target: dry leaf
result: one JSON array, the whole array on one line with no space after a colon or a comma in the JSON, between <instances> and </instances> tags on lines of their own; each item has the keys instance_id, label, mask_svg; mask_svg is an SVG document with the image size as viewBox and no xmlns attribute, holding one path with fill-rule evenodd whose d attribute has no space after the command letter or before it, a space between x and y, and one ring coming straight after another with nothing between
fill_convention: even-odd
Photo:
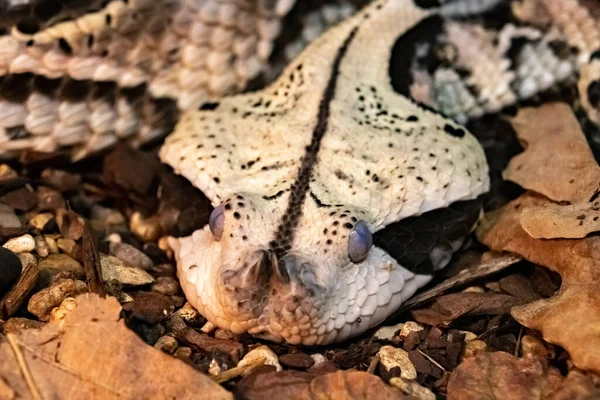
<instances>
[{"instance_id":1,"label":"dry leaf","mask_svg":"<svg viewBox=\"0 0 600 400\"><path fill-rule=\"evenodd\" d=\"M501 399L522 400L545 399L547 395L558 389L563 379L558 370L549 366L545 361L531 357L518 358L505 352L496 352L494 353L481 353L462 362L452 373L447 386L448 400L460 400Z\"/></svg>"},{"instance_id":2,"label":"dry leaf","mask_svg":"<svg viewBox=\"0 0 600 400\"><path fill-rule=\"evenodd\" d=\"M510 180L529 190L542 194L555 201L588 202L598 190L600 179L600 169L589 147L586 139L569 105L562 103L549 103L537 108L522 108L511 122L520 140L525 143L526 150L512 159L503 175L505 180Z\"/></svg>"},{"instance_id":3,"label":"dry leaf","mask_svg":"<svg viewBox=\"0 0 600 400\"><path fill-rule=\"evenodd\" d=\"M244 399L251 400L295 399L300 400L309 400L328 399L332 400L353 399L401 400L411 398L400 391L385 384L379 377L365 372L353 370L339 371L319 376L306 372L290 370L277 372L254 373L240 381L237 388Z\"/></svg>"},{"instance_id":4,"label":"dry leaf","mask_svg":"<svg viewBox=\"0 0 600 400\"><path fill-rule=\"evenodd\" d=\"M547 341L564 347L570 354L574 363L578 368L600 372L600 292L597 287L600 280L600 237L595 236L577 240L561 239L544 240L531 238L519 224L521 210L534 206L546 204L548 199L528 193L499 210L487 214L477 231L479 240L494 250L518 253L531 262L548 267L561 275L562 283L560 290L551 298L539 300L524 306L514 307L511 312L514 318L526 327L540 330Z\"/></svg>"},{"instance_id":5,"label":"dry leaf","mask_svg":"<svg viewBox=\"0 0 600 400\"><path fill-rule=\"evenodd\" d=\"M585 374L577 370L571 370L562 383L560 388L549 396L547 400L563 400L586 399L596 399L600 398L600 376L591 373Z\"/></svg>"},{"instance_id":6,"label":"dry leaf","mask_svg":"<svg viewBox=\"0 0 600 400\"><path fill-rule=\"evenodd\" d=\"M580 126L569 105L562 103L550 103L537 108L523 108L511 122L520 140L524 143L526 150L512 159L504 173L504 178L515 182L525 188L542 194L555 201L572 203L567 206L548 202L538 206L533 206L521 214L521 225L529 235L535 238L581 238L600 229L600 202L597 198L600 191L600 170Z\"/></svg>"},{"instance_id":7,"label":"dry leaf","mask_svg":"<svg viewBox=\"0 0 600 400\"><path fill-rule=\"evenodd\" d=\"M437 326L449 326L452 321L459 317L467 315L501 315L509 313L512 307L518 305L523 304L524 300L509 295L498 293L489 292L485 293L465 292L454 293L438 297L430 308L412 311L412 314L415 320L421 323Z\"/></svg>"},{"instance_id":8,"label":"dry leaf","mask_svg":"<svg viewBox=\"0 0 600 400\"><path fill-rule=\"evenodd\" d=\"M521 226L531 237L539 239L564 238L581 238L585 237L590 233L600 230L600 199L592 203L584 203L572 205L561 205L550 203L540 207L533 207L523 210L520 219Z\"/></svg>"},{"instance_id":9,"label":"dry leaf","mask_svg":"<svg viewBox=\"0 0 600 400\"><path fill-rule=\"evenodd\" d=\"M3 337L0 346L0 380L6 387L0 386L0 394L10 392L7 387L20 398L32 398L36 387L43 399L59 398L64 399L92 398L97 399L162 399L167 398L188 399L232 399L232 395L209 378L183 363L147 345L119 319L121 307L115 298L102 299L95 294L88 293L77 297L75 310L68 314L61 329L53 325L47 325L40 330L32 329L24 330L11 337ZM28 371L31 376L30 380L24 379Z\"/></svg>"}]
</instances>

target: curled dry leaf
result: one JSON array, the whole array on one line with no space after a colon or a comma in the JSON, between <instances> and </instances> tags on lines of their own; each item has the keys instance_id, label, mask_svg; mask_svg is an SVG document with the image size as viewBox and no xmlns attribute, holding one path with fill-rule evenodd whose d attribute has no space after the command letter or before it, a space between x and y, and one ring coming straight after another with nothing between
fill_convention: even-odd
<instances>
[{"instance_id":1,"label":"curled dry leaf","mask_svg":"<svg viewBox=\"0 0 600 400\"><path fill-rule=\"evenodd\" d=\"M509 399L514 400L525 400L544 399L559 388L563 379L559 371L548 365L545 360L529 357L518 358L505 352L495 352L493 353L481 353L462 362L453 372L450 377L447 388L449 400Z\"/></svg>"},{"instance_id":2,"label":"curled dry leaf","mask_svg":"<svg viewBox=\"0 0 600 400\"><path fill-rule=\"evenodd\" d=\"M600 281L600 237L594 236L578 240L566 239L545 240L532 238L520 225L520 217L522 210L532 207L538 207L548 203L548 199L528 193L502 208L486 215L477 231L479 240L494 250L518 253L531 262L548 267L561 275L562 283L560 290L551 298L539 300L523 306L514 307L510 312L516 320L527 327L540 330L546 341L563 346L570 354L574 365L582 369L600 372L600 293L597 286Z\"/></svg>"},{"instance_id":3,"label":"curled dry leaf","mask_svg":"<svg viewBox=\"0 0 600 400\"><path fill-rule=\"evenodd\" d=\"M412 315L418 322L430 325L441 326L449 326L452 321L461 316L468 315L500 315L507 314L513 306L519 305L525 302L521 299L505 294L489 292L485 293L467 292L459 292L438 297L430 308L412 311Z\"/></svg>"},{"instance_id":4,"label":"curled dry leaf","mask_svg":"<svg viewBox=\"0 0 600 400\"><path fill-rule=\"evenodd\" d=\"M85 294L76 298L77 307L66 317L60 329L55 325L50 324L39 330L33 329L20 331L10 343L3 336L0 342L0 394L12 392L18 398L31 398L36 389L44 399L59 398L129 399L152 398L203 399L232 399L231 394L207 377L185 364L147 345L119 319L121 307L115 298L102 299L97 294ZM24 375L32 378L24 380Z\"/></svg>"},{"instance_id":5,"label":"curled dry leaf","mask_svg":"<svg viewBox=\"0 0 600 400\"><path fill-rule=\"evenodd\" d=\"M571 203L564 206L549 202L531 207L520 215L521 224L527 233L534 238L581 238L592 232L600 230L600 187L600 168L597 163L576 118L569 105L562 103L550 103L538 108L523 108L511 122L519 138L526 148L524 152L514 157L504 172L504 178L515 182L525 188L544 195L553 201Z\"/></svg>"},{"instance_id":6,"label":"curled dry leaf","mask_svg":"<svg viewBox=\"0 0 600 400\"><path fill-rule=\"evenodd\" d=\"M357 399L400 400L413 398L404 394L399 390L391 387L384 383L379 377L365 372L353 370L339 371L319 376L306 372L291 370L287 371L259 373L259 371L248 376L239 383L237 388L244 399L253 400L286 398L304 400L331 399Z\"/></svg>"}]
</instances>

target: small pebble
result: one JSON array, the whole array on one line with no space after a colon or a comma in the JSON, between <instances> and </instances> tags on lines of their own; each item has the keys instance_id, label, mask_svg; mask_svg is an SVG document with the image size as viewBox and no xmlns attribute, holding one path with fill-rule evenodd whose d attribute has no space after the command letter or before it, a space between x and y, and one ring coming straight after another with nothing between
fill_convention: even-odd
<instances>
[{"instance_id":1,"label":"small pebble","mask_svg":"<svg viewBox=\"0 0 600 400\"><path fill-rule=\"evenodd\" d=\"M173 355L175 358L182 359L189 359L192 355L192 349L189 347L181 346L183 347L178 347L175 351Z\"/></svg>"},{"instance_id":2,"label":"small pebble","mask_svg":"<svg viewBox=\"0 0 600 400\"><path fill-rule=\"evenodd\" d=\"M30 253L21 253L16 255L19 259L23 267L22 270L24 271L31 267L34 267L38 265L38 260L36 256Z\"/></svg>"},{"instance_id":3,"label":"small pebble","mask_svg":"<svg viewBox=\"0 0 600 400\"><path fill-rule=\"evenodd\" d=\"M21 261L17 255L5 248L0 248L0 298L17 282L23 269Z\"/></svg>"},{"instance_id":4,"label":"small pebble","mask_svg":"<svg viewBox=\"0 0 600 400\"><path fill-rule=\"evenodd\" d=\"M29 234L24 235L10 239L3 245L3 247L15 253L32 252L35 248L35 241L33 237Z\"/></svg>"},{"instance_id":5,"label":"small pebble","mask_svg":"<svg viewBox=\"0 0 600 400\"><path fill-rule=\"evenodd\" d=\"M49 323L57 325L61 328L67 315L77 307L76 301L74 297L67 297L61 302L60 306L56 307L52 310L50 314Z\"/></svg>"},{"instance_id":6,"label":"small pebble","mask_svg":"<svg viewBox=\"0 0 600 400\"><path fill-rule=\"evenodd\" d=\"M105 282L111 281L113 279L123 285L137 286L149 284L154 282L154 278L147 272L141 269L133 267L118 258L112 256L101 254L100 257L102 272L102 277Z\"/></svg>"},{"instance_id":7,"label":"small pebble","mask_svg":"<svg viewBox=\"0 0 600 400\"><path fill-rule=\"evenodd\" d=\"M404 324L403 323L399 323L399 324L391 326L382 326L375 332L373 336L375 339L384 340L392 340L394 337L396 332L397 332L402 328Z\"/></svg>"},{"instance_id":8,"label":"small pebble","mask_svg":"<svg viewBox=\"0 0 600 400\"><path fill-rule=\"evenodd\" d=\"M184 320L186 324L193 327L203 325L205 321L198 311L188 302L186 302L183 307L182 307L175 312Z\"/></svg>"},{"instance_id":9,"label":"small pebble","mask_svg":"<svg viewBox=\"0 0 600 400\"><path fill-rule=\"evenodd\" d=\"M218 375L219 374L223 371L220 364L219 363L216 359L212 359L210 362L208 370L208 374L214 376Z\"/></svg>"},{"instance_id":10,"label":"small pebble","mask_svg":"<svg viewBox=\"0 0 600 400\"><path fill-rule=\"evenodd\" d=\"M171 277L167 277L163 276L164 277L158 277L154 283L152 284L151 289L154 292L160 293L164 295L170 296L177 295L180 291L180 286L179 281Z\"/></svg>"},{"instance_id":11,"label":"small pebble","mask_svg":"<svg viewBox=\"0 0 600 400\"><path fill-rule=\"evenodd\" d=\"M523 356L527 355L531 355L543 358L546 358L548 355L548 349L541 340L534 336L528 335L524 335L521 340L521 350Z\"/></svg>"},{"instance_id":12,"label":"small pebble","mask_svg":"<svg viewBox=\"0 0 600 400\"><path fill-rule=\"evenodd\" d=\"M126 243L110 241L109 246L109 254L122 260L134 267L140 268L148 271L152 269L153 263L151 259L144 253L133 246Z\"/></svg>"},{"instance_id":13,"label":"small pebble","mask_svg":"<svg viewBox=\"0 0 600 400\"><path fill-rule=\"evenodd\" d=\"M8 180L18 178L18 176L17 172L12 169L9 165L5 164L0 164L0 180Z\"/></svg>"},{"instance_id":14,"label":"small pebble","mask_svg":"<svg viewBox=\"0 0 600 400\"><path fill-rule=\"evenodd\" d=\"M58 254L59 250L59 247L56 240L52 237L47 235L45 235L45 239L48 245L50 253L53 254ZM72 252L64 252L68 255L72 254ZM59 239L59 241L64 240L69 240L67 239Z\"/></svg>"},{"instance_id":15,"label":"small pebble","mask_svg":"<svg viewBox=\"0 0 600 400\"><path fill-rule=\"evenodd\" d=\"M37 202L38 210L42 211L51 210L55 210L65 208L66 203L61 193L53 189L43 186L39 186L37 190Z\"/></svg>"},{"instance_id":16,"label":"small pebble","mask_svg":"<svg viewBox=\"0 0 600 400\"><path fill-rule=\"evenodd\" d=\"M269 365L275 367L277 371L281 371L282 367L277 356L268 346L262 345L248 352L238 364L237 366L242 368L254 365L261 359L264 359L264 363L261 365ZM254 368L250 367L248 369L243 371L241 375L246 376L250 374Z\"/></svg>"},{"instance_id":17,"label":"small pebble","mask_svg":"<svg viewBox=\"0 0 600 400\"><path fill-rule=\"evenodd\" d=\"M49 247L43 235L37 235L34 237L35 243L35 250L38 255L43 258L47 257L49 254Z\"/></svg>"},{"instance_id":18,"label":"small pebble","mask_svg":"<svg viewBox=\"0 0 600 400\"><path fill-rule=\"evenodd\" d=\"M122 243L122 239L120 234L116 233L110 233L106 238L107 241L111 243L113 242L118 243Z\"/></svg>"},{"instance_id":19,"label":"small pebble","mask_svg":"<svg viewBox=\"0 0 600 400\"><path fill-rule=\"evenodd\" d=\"M37 203L36 193L26 185L27 186L17 189L5 194L4 196L0 197L0 200L14 209L25 212L29 211L35 207Z\"/></svg>"},{"instance_id":20,"label":"small pebble","mask_svg":"<svg viewBox=\"0 0 600 400\"><path fill-rule=\"evenodd\" d=\"M85 273L82 266L79 262L67 255L63 254L51 254L39 262L38 267L40 273L39 284L41 287L45 287L49 285L54 276L62 272L69 273L78 279L85 279Z\"/></svg>"},{"instance_id":21,"label":"small pebble","mask_svg":"<svg viewBox=\"0 0 600 400\"><path fill-rule=\"evenodd\" d=\"M464 341L466 342L477 339L478 335L474 333L469 331L459 330L459 332L465 335Z\"/></svg>"},{"instance_id":22,"label":"small pebble","mask_svg":"<svg viewBox=\"0 0 600 400\"><path fill-rule=\"evenodd\" d=\"M475 356L480 353L485 352L487 349L487 345L484 341L476 339L477 340L471 340L467 342L464 348L463 353L463 358L471 358Z\"/></svg>"},{"instance_id":23,"label":"small pebble","mask_svg":"<svg viewBox=\"0 0 600 400\"><path fill-rule=\"evenodd\" d=\"M427 388L422 386L416 382L412 380L405 379L401 377L392 377L389 382L390 385L397 388L410 397L410 399L419 400L435 400L436 398L435 394L431 390Z\"/></svg>"},{"instance_id":24,"label":"small pebble","mask_svg":"<svg viewBox=\"0 0 600 400\"><path fill-rule=\"evenodd\" d=\"M311 367L315 362L313 358L306 354L302 353L289 353L279 357L279 362L284 365L290 368L301 369L306 369Z\"/></svg>"},{"instance_id":25,"label":"small pebble","mask_svg":"<svg viewBox=\"0 0 600 400\"><path fill-rule=\"evenodd\" d=\"M22 225L21 221L15 213L13 208L5 204L0 203L0 227L5 229L10 228L20 228Z\"/></svg>"},{"instance_id":26,"label":"small pebble","mask_svg":"<svg viewBox=\"0 0 600 400\"><path fill-rule=\"evenodd\" d=\"M131 216L130 223L130 229L132 233L140 239L145 242L152 242L157 241L160 237L162 233L159 219L155 216L147 218L143 217L140 212L136 212Z\"/></svg>"},{"instance_id":27,"label":"small pebble","mask_svg":"<svg viewBox=\"0 0 600 400\"><path fill-rule=\"evenodd\" d=\"M160 337L154 345L155 348L164 352L171 355L172 354L177 350L178 344L177 340L171 336L167 335L163 335L165 336Z\"/></svg>"},{"instance_id":28,"label":"small pebble","mask_svg":"<svg viewBox=\"0 0 600 400\"><path fill-rule=\"evenodd\" d=\"M461 291L464 293L485 293L485 289L479 286L472 286L468 287Z\"/></svg>"},{"instance_id":29,"label":"small pebble","mask_svg":"<svg viewBox=\"0 0 600 400\"><path fill-rule=\"evenodd\" d=\"M149 292L139 292L137 296L134 299L132 312L132 316L136 318L144 321L150 324L156 324L158 323L170 315L175 310L172 301L166 296L157 293Z\"/></svg>"},{"instance_id":30,"label":"small pebble","mask_svg":"<svg viewBox=\"0 0 600 400\"><path fill-rule=\"evenodd\" d=\"M29 220L29 224L35 228L41 231L48 229L51 225L55 223L55 219L54 214L50 213L40 213L37 214Z\"/></svg>"},{"instance_id":31,"label":"small pebble","mask_svg":"<svg viewBox=\"0 0 600 400\"><path fill-rule=\"evenodd\" d=\"M208 334L210 334L217 329L217 326L211 322L210 321L206 321L206 322L202 327L200 330L205 333Z\"/></svg>"},{"instance_id":32,"label":"small pebble","mask_svg":"<svg viewBox=\"0 0 600 400\"><path fill-rule=\"evenodd\" d=\"M389 371L395 367L399 367L401 372L401 377L408 379L414 379L418 376L415 368L409 357L408 352L402 349L391 346L382 346L377 354L379 356L381 364Z\"/></svg>"},{"instance_id":33,"label":"small pebble","mask_svg":"<svg viewBox=\"0 0 600 400\"><path fill-rule=\"evenodd\" d=\"M62 250L64 253L69 254L73 254L77 245L75 241L71 239L60 238L55 242L56 244L58 249Z\"/></svg>"},{"instance_id":34,"label":"small pebble","mask_svg":"<svg viewBox=\"0 0 600 400\"><path fill-rule=\"evenodd\" d=\"M311 359L312 357L314 361L314 363L313 367L317 367L321 365L322 364L327 363L329 362L327 358L323 355L319 353L315 353L311 355Z\"/></svg>"},{"instance_id":35,"label":"small pebble","mask_svg":"<svg viewBox=\"0 0 600 400\"><path fill-rule=\"evenodd\" d=\"M158 241L158 248L164 252L168 259L173 259L174 255L173 251L169 245L168 242L168 237L166 236L162 236Z\"/></svg>"},{"instance_id":36,"label":"small pebble","mask_svg":"<svg viewBox=\"0 0 600 400\"><path fill-rule=\"evenodd\" d=\"M64 279L56 281L52 286L43 289L36 293L30 298L27 309L30 313L36 316L42 321L48 321L53 308L58 306L68 297L74 297L79 294L84 293L88 291L87 285L83 281L70 279Z\"/></svg>"},{"instance_id":37,"label":"small pebble","mask_svg":"<svg viewBox=\"0 0 600 400\"><path fill-rule=\"evenodd\" d=\"M409 321L405 323L404 323L399 334L400 338L406 337L411 332L417 332L417 333L425 329L424 328L424 327L418 323L413 321Z\"/></svg>"},{"instance_id":38,"label":"small pebble","mask_svg":"<svg viewBox=\"0 0 600 400\"><path fill-rule=\"evenodd\" d=\"M233 332L217 328L214 332L214 336L216 339L220 339L238 341L240 340L240 335L233 333Z\"/></svg>"},{"instance_id":39,"label":"small pebble","mask_svg":"<svg viewBox=\"0 0 600 400\"><path fill-rule=\"evenodd\" d=\"M313 374L321 375L330 373L338 371L338 367L329 361L326 357L319 353L311 354L311 358L314 360L314 364L306 371Z\"/></svg>"},{"instance_id":40,"label":"small pebble","mask_svg":"<svg viewBox=\"0 0 600 400\"><path fill-rule=\"evenodd\" d=\"M81 176L74 174L62 170L47 168L42 171L41 176L43 182L57 189L62 192L75 190L79 188L81 184Z\"/></svg>"}]
</instances>

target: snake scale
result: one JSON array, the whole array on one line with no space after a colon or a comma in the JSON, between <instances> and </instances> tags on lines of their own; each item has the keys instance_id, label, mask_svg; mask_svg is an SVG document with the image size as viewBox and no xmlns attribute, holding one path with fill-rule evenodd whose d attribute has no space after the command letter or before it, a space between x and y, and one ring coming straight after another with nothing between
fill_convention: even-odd
<instances>
[{"instance_id":1,"label":"snake scale","mask_svg":"<svg viewBox=\"0 0 600 400\"><path fill-rule=\"evenodd\" d=\"M188 300L213 324L236 333L248 333L271 340L310 345L343 341L379 324L446 265L479 218L479 197L489 189L488 165L480 143L460 124L520 103L562 84L578 88L577 104L594 124L600 121L600 4L592 0L456 0L452 1L380 0L367 4L331 2L309 6L290 0L204 0L20 1L5 0L0 3L0 157L21 157L31 152L66 153L75 161L125 140L136 146L168 136L160 152L161 160L198 187L214 205L209 223L188 237L169 239L176 256L181 284ZM293 18L306 22L292 38L282 38ZM259 81L269 83L260 90L238 94Z\"/></svg>"}]
</instances>

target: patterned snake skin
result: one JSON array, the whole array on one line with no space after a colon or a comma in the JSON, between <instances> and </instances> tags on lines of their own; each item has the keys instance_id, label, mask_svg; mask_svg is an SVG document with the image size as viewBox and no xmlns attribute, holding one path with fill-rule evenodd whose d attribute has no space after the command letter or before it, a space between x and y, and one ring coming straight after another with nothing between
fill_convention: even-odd
<instances>
[{"instance_id":1,"label":"patterned snake skin","mask_svg":"<svg viewBox=\"0 0 600 400\"><path fill-rule=\"evenodd\" d=\"M349 16L360 6L362 2L316 2L317 6L309 7L293 0L138 0L122 1L0 0L0 158L11 158L31 152L65 152L77 160L109 147L121 139L138 146L170 133L181 112L245 89L256 78L272 80L284 64L329 26ZM433 41L415 36L416 55L410 61L411 96L459 122L497 111L579 77L580 102L592 122L600 122L600 62L593 57L600 46L600 4L594 0L485 0L481 1L455 0L456 15L471 14L474 3L483 10L497 3L496 13L504 23L495 25L478 18L457 18L446 22ZM291 24L292 18L302 22L294 37L282 40L282 26Z\"/></svg>"}]
</instances>

